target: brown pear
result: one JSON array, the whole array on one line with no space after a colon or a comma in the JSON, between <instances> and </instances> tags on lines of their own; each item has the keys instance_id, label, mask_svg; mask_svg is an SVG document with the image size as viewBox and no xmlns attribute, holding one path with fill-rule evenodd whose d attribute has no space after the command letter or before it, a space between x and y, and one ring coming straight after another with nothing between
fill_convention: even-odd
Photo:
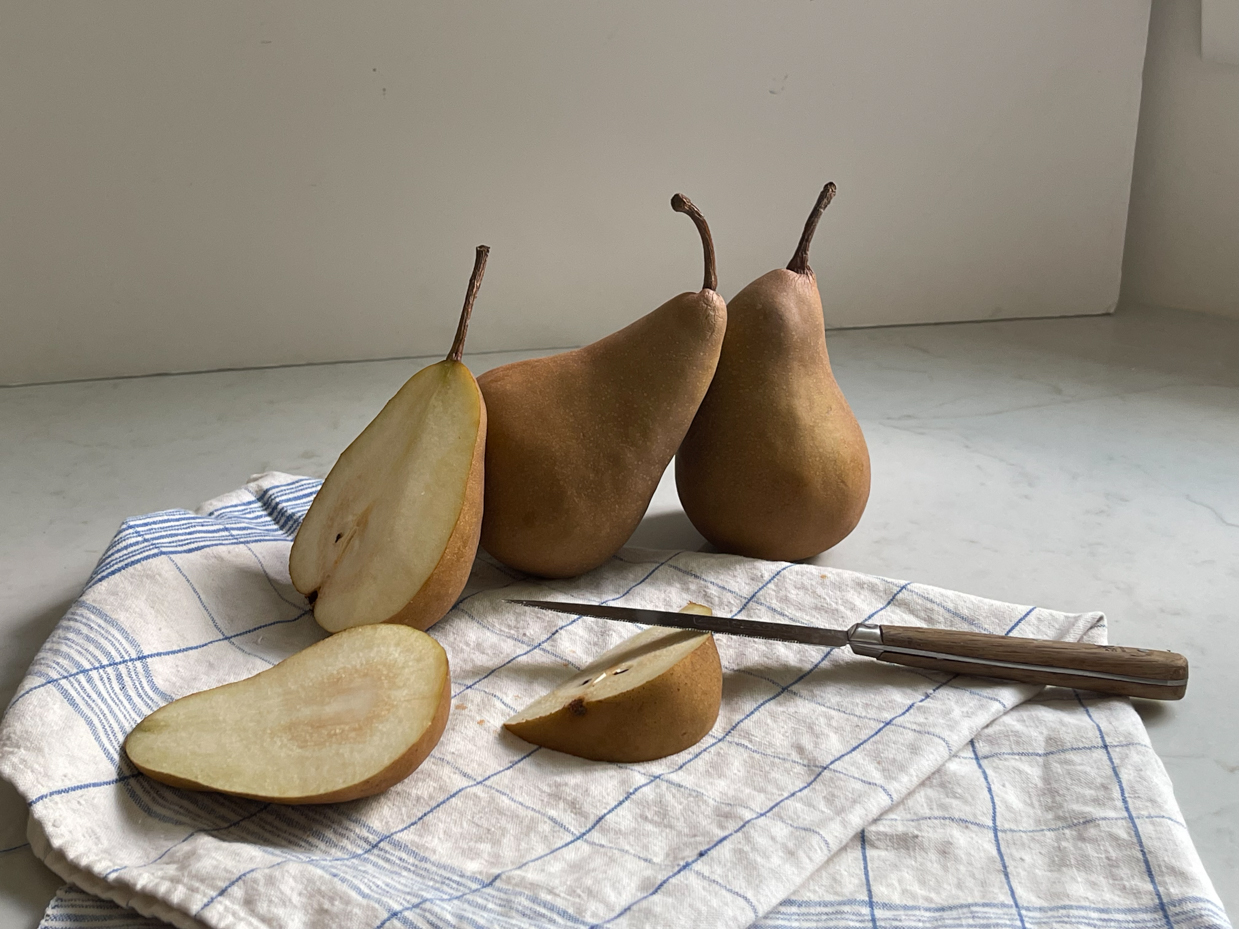
<instances>
[{"instance_id":1,"label":"brown pear","mask_svg":"<svg viewBox=\"0 0 1239 929\"><path fill-rule=\"evenodd\" d=\"M338 459L316 496L297 533L290 553L289 570L294 587L312 601L316 620L330 632L370 623L399 622L424 630L443 616L452 606L469 578L480 535L487 419L486 408L476 381L461 359L470 316L485 267L488 249L480 245L453 345L446 359L415 373Z\"/></svg>"},{"instance_id":2,"label":"brown pear","mask_svg":"<svg viewBox=\"0 0 1239 929\"><path fill-rule=\"evenodd\" d=\"M688 428L715 371L726 324L726 305L718 293L712 240L703 216L691 202L677 193L671 206L695 220L706 256L703 290L680 294L627 327L581 349L518 362L485 372L478 380L487 408L486 477L481 544L493 557L518 570L549 577L570 577L600 566L625 543L642 518L659 481Z\"/></svg>"},{"instance_id":3,"label":"brown pear","mask_svg":"<svg viewBox=\"0 0 1239 929\"><path fill-rule=\"evenodd\" d=\"M836 193L831 182L821 191L788 268L771 271L744 287L729 303L726 335L714 380L677 454L675 475L679 498L692 524L720 551L773 560L801 560L831 548L849 534L862 516L870 490L869 456L863 434L832 373L826 345L823 310L816 278L808 263L809 246L820 216Z\"/></svg>"}]
</instances>

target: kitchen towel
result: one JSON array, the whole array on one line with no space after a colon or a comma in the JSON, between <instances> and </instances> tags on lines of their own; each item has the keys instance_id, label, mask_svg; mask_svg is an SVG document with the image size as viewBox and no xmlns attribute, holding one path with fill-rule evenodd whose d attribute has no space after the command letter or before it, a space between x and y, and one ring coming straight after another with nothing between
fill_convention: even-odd
<instances>
[{"instance_id":1,"label":"kitchen towel","mask_svg":"<svg viewBox=\"0 0 1239 929\"><path fill-rule=\"evenodd\" d=\"M324 635L286 577L288 546L319 482L270 473L192 513L172 510L126 521L74 605L37 657L0 726L0 771L29 802L31 847L71 884L49 907L46 926L139 926L218 927L838 926L1227 926L1191 844L1164 774L1128 701L1062 691L1013 684L883 665L842 651L720 637L725 680L720 720L700 744L668 759L629 766L589 762L526 744L501 728L502 721L573 669L632 633L625 625L517 609L505 597L544 597L676 609L692 599L723 615L832 626L887 622L1075 640L1104 641L1103 617L1011 605L849 571L686 552L625 550L597 571L568 581L532 580L481 558L459 604L433 630L452 663L453 712L439 747L411 777L380 796L331 806L288 807L168 788L135 772L120 747L135 722L170 699L258 672Z\"/></svg>"}]
</instances>

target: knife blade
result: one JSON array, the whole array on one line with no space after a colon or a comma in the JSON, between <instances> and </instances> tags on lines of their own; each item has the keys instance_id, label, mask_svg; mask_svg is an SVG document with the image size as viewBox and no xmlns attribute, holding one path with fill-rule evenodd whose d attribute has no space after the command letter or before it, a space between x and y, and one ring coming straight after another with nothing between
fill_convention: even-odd
<instances>
[{"instance_id":1,"label":"knife blade","mask_svg":"<svg viewBox=\"0 0 1239 929\"><path fill-rule=\"evenodd\" d=\"M509 599L512 604L580 616L827 647L849 647L854 654L906 666L1155 699L1170 700L1184 697L1189 669L1186 658L1174 652L907 626L855 624L845 630L637 608L543 600Z\"/></svg>"}]
</instances>

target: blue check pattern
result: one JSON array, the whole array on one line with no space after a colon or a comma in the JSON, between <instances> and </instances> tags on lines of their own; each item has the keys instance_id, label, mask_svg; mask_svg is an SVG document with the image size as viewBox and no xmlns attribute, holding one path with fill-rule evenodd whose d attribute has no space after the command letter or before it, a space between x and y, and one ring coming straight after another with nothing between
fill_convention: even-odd
<instances>
[{"instance_id":1,"label":"blue check pattern","mask_svg":"<svg viewBox=\"0 0 1239 929\"><path fill-rule=\"evenodd\" d=\"M535 596L675 609L691 598L725 614L800 623L893 622L1074 639L1104 635L1100 614L1061 614L850 572L700 554L624 550L605 567L573 581L536 581L481 558L457 607L433 629L452 662L454 710L444 739L417 773L379 797L332 806L287 807L168 788L133 771L120 745L138 719L177 696L258 672L323 636L287 577L287 547L319 484L286 475L268 475L196 512L168 511L126 521L75 604L34 662L0 727L0 770L28 799L35 850L71 881L46 912L45 926L158 926L134 910L207 925L547 927L688 925L785 927L1227 926L1142 728L1127 702L1049 691L1032 701L1037 688L878 665L836 650L720 639L726 677L723 709L712 733L680 756L638 765L594 764L528 745L500 728L507 716L632 630L582 617L516 613L503 598ZM1108 891L1074 878L1090 869L1106 878Z\"/></svg>"}]
</instances>

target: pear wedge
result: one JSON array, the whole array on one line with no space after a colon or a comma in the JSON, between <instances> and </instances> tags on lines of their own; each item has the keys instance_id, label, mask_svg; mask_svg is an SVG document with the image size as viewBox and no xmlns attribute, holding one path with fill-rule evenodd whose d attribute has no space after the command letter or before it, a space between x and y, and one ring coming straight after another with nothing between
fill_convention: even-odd
<instances>
[{"instance_id":1,"label":"pear wedge","mask_svg":"<svg viewBox=\"0 0 1239 929\"><path fill-rule=\"evenodd\" d=\"M652 626L622 642L505 722L504 727L525 741L591 760L625 762L653 760L686 750L709 732L717 718L721 700L722 676L720 659L711 633ZM680 611L710 615L710 608L691 603Z\"/></svg>"},{"instance_id":2,"label":"pear wedge","mask_svg":"<svg viewBox=\"0 0 1239 929\"><path fill-rule=\"evenodd\" d=\"M443 616L452 606L469 578L481 531L487 410L476 380L461 360L467 327L489 250L480 245L452 349L447 358L416 373L340 456L321 487L297 533L290 555L289 568L293 585L312 602L316 621L331 633L362 624L398 621L424 630Z\"/></svg>"},{"instance_id":3,"label":"pear wedge","mask_svg":"<svg viewBox=\"0 0 1239 929\"><path fill-rule=\"evenodd\" d=\"M253 677L180 698L150 714L133 729L123 745L129 758L142 773L174 787L218 792L287 804L336 802L374 795L403 779L423 762L444 732L451 702L447 656L441 646L425 633L402 625L361 626L325 639Z\"/></svg>"},{"instance_id":4,"label":"pear wedge","mask_svg":"<svg viewBox=\"0 0 1239 929\"><path fill-rule=\"evenodd\" d=\"M827 350L822 304L815 276L808 263L809 246L818 220L836 192L832 182L821 191L788 268L769 272L743 288L729 303L727 331L715 377L676 456L675 478L679 497L690 522L720 551L765 559L793 561L808 558L834 546L851 532L863 513L870 491L870 461L863 433L833 375Z\"/></svg>"},{"instance_id":5,"label":"pear wedge","mask_svg":"<svg viewBox=\"0 0 1239 929\"><path fill-rule=\"evenodd\" d=\"M485 502L481 546L498 560L518 570L549 577L572 577L601 565L625 543L640 522L659 481L688 428L715 371L726 325L726 305L718 293L712 240L704 218L692 203L678 193L672 200L673 209L689 214L699 229L705 256L705 280L701 291L680 294L627 327L583 348L551 356L516 362L487 371L478 379L488 410Z\"/></svg>"}]
</instances>

